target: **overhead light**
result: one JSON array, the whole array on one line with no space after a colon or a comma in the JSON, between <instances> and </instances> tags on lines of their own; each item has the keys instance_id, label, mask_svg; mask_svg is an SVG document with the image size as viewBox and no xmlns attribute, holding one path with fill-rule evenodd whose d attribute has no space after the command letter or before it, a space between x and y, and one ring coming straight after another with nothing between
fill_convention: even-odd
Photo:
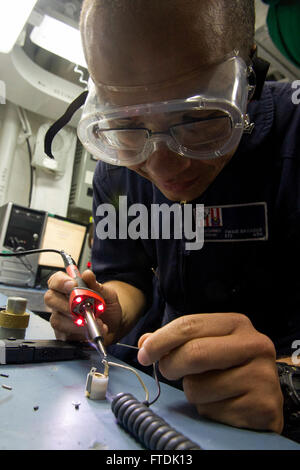
<instances>
[{"instance_id":1,"label":"overhead light","mask_svg":"<svg viewBox=\"0 0 300 470\"><path fill-rule=\"evenodd\" d=\"M2 0L0 7L0 53L8 53L12 50L30 15L38 0Z\"/></svg>"},{"instance_id":2,"label":"overhead light","mask_svg":"<svg viewBox=\"0 0 300 470\"><path fill-rule=\"evenodd\" d=\"M68 25L58 20L47 15L45 15L40 25L35 27L32 31L30 38L32 42L42 48L67 60L73 63L81 66L87 68L86 62L84 56L80 32L79 30Z\"/></svg>"}]
</instances>

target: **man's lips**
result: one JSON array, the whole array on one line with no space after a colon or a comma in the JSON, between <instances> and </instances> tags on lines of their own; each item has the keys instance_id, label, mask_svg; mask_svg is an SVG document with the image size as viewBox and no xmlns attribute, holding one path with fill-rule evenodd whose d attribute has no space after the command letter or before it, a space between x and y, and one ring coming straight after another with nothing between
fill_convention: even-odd
<instances>
[{"instance_id":1,"label":"man's lips","mask_svg":"<svg viewBox=\"0 0 300 470\"><path fill-rule=\"evenodd\" d=\"M166 190L171 191L180 191L185 190L192 186L198 179L198 175L197 177L187 181L173 180L175 181L157 181L158 186Z\"/></svg>"}]
</instances>

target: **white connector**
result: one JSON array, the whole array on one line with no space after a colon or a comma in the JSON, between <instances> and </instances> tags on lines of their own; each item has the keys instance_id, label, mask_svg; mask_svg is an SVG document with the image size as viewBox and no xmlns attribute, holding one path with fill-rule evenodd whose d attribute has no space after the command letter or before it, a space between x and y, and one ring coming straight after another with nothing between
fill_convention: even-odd
<instances>
[{"instance_id":1,"label":"white connector","mask_svg":"<svg viewBox=\"0 0 300 470\"><path fill-rule=\"evenodd\" d=\"M97 368L93 367L87 376L85 394L89 399L96 400L103 400L106 398L106 394L108 383L108 373L106 376L106 372L103 374L96 372Z\"/></svg>"}]
</instances>

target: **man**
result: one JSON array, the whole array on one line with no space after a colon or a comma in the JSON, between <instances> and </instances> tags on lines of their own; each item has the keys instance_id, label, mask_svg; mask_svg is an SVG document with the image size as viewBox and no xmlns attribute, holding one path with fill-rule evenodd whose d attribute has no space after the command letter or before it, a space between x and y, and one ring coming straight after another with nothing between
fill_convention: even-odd
<instances>
[{"instance_id":1,"label":"man","mask_svg":"<svg viewBox=\"0 0 300 470\"><path fill-rule=\"evenodd\" d=\"M155 203L172 205L175 201L221 208L224 220L219 219L219 228L227 224L229 241L221 233L216 240L208 222L204 247L199 251L186 250L185 240L167 240L99 239L96 232L93 249L93 272L83 273L83 279L106 299L107 309L99 322L108 345L129 333L151 304L153 274L155 270L166 306L161 328L140 338L138 360L146 366L158 360L161 375L171 381L181 379L187 399L195 405L200 415L238 427L281 432L283 428L283 399L277 373L275 344L278 351L299 337L298 305L295 292L297 280L288 270L292 256L297 258L296 241L299 230L299 164L296 160L299 110L291 101L290 86L266 86L260 99L249 104L250 122L246 118L246 108L253 91L247 83L252 71L247 67L254 52L254 4L248 0L129 0L89 0L84 3L81 28L86 58L95 89L90 95L79 132L85 146L94 145L94 153L103 160L97 167L94 180L94 216L96 228L101 218L97 208L105 203L116 204L119 195L128 195L128 205L139 202L149 207ZM45 301L52 309L51 323L59 339L84 339L82 331L74 325L68 309L67 296L74 284L66 274L57 273L50 279ZM206 109L190 106L194 96L203 95ZM250 132L241 139L240 128ZM209 104L219 102L216 110ZM89 124L83 119L92 115ZM224 110L229 102L231 111Z\"/></svg>"}]
</instances>

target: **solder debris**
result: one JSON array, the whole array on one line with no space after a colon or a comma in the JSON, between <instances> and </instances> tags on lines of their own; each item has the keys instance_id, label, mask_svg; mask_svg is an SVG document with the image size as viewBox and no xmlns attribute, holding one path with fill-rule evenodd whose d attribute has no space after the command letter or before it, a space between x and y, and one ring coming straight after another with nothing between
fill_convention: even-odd
<instances>
[{"instance_id":1,"label":"solder debris","mask_svg":"<svg viewBox=\"0 0 300 470\"><path fill-rule=\"evenodd\" d=\"M3 389L12 390L12 387L11 386L3 385L2 386Z\"/></svg>"}]
</instances>

